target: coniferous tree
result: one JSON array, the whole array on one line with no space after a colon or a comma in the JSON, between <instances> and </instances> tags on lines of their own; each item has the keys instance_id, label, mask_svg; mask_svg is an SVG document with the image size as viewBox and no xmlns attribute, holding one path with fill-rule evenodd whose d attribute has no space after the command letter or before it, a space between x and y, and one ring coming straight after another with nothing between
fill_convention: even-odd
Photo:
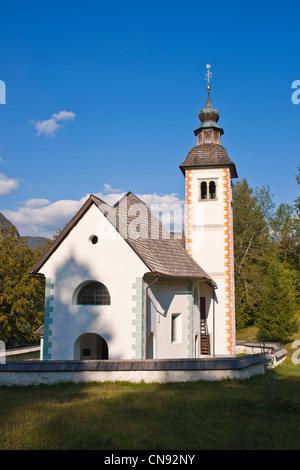
<instances>
[{"instance_id":1,"label":"coniferous tree","mask_svg":"<svg viewBox=\"0 0 300 470\"><path fill-rule=\"evenodd\" d=\"M268 253L263 262L262 270L264 283L263 283L261 300L258 310L258 315L256 321L256 325L259 330L259 339L265 341L275 341L283 343L287 342L293 334L297 332L298 327L296 319L296 314L297 306L294 286L289 271L281 261L277 260L274 256L270 259Z\"/></svg>"},{"instance_id":2,"label":"coniferous tree","mask_svg":"<svg viewBox=\"0 0 300 470\"><path fill-rule=\"evenodd\" d=\"M234 252L235 262L235 288L236 318L237 328L240 329L254 324L258 311L258 307L262 293L262 276L261 261L270 243L268 218L273 207L273 205L268 187L254 190L250 187L245 179L237 182L233 187Z\"/></svg>"},{"instance_id":3,"label":"coniferous tree","mask_svg":"<svg viewBox=\"0 0 300 470\"><path fill-rule=\"evenodd\" d=\"M299 307L300 289L300 265L299 252L300 230L300 197L295 201L295 205L281 204L273 214L274 205L268 188L257 189L253 190L245 180L240 180L233 187L235 274L236 323L238 329L253 325L258 326L260 338L285 342L291 335L297 331L296 312ZM296 178L300 186L300 171Z\"/></svg>"}]
</instances>

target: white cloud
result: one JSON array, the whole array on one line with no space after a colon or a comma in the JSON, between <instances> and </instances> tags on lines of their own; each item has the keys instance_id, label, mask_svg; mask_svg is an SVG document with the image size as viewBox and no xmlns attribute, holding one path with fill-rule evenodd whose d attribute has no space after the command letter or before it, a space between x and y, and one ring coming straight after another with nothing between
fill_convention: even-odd
<instances>
[{"instance_id":1,"label":"white cloud","mask_svg":"<svg viewBox=\"0 0 300 470\"><path fill-rule=\"evenodd\" d=\"M0 173L0 195L7 195L11 193L15 190L16 190L19 185L19 181L17 179L8 177L4 174Z\"/></svg>"},{"instance_id":2,"label":"white cloud","mask_svg":"<svg viewBox=\"0 0 300 470\"><path fill-rule=\"evenodd\" d=\"M125 192L121 192L121 190L117 190L120 192L107 192L107 189L105 188L104 192L95 193L94 195L100 199L106 202L110 205L112 206L117 202L126 194ZM110 185L105 185L106 187Z\"/></svg>"},{"instance_id":3,"label":"white cloud","mask_svg":"<svg viewBox=\"0 0 300 470\"><path fill-rule=\"evenodd\" d=\"M76 117L75 113L67 111L59 111L61 112L52 114L51 118L47 120L41 121L30 121L37 131L38 136L42 134L48 137L54 137L58 129L64 126L60 123L62 122L74 121Z\"/></svg>"},{"instance_id":4,"label":"white cloud","mask_svg":"<svg viewBox=\"0 0 300 470\"><path fill-rule=\"evenodd\" d=\"M4 214L17 228L22 236L42 236L52 238L52 236L58 229L63 229L66 223L70 221L70 220L84 203L88 196L88 195L78 201L74 200L61 200L51 203L46 199L32 199L25 202L14 210L7 210L3 211Z\"/></svg>"},{"instance_id":5,"label":"white cloud","mask_svg":"<svg viewBox=\"0 0 300 470\"><path fill-rule=\"evenodd\" d=\"M34 198L36 199L31 199L23 203L24 206L33 208L37 208L50 204L50 203L51 202L46 199L42 199Z\"/></svg>"},{"instance_id":6,"label":"white cloud","mask_svg":"<svg viewBox=\"0 0 300 470\"><path fill-rule=\"evenodd\" d=\"M63 228L72 218L81 207L89 196L89 194L77 200L60 200L52 203L46 199L31 199L24 202L14 210L7 210L3 211L4 215L14 224L15 224L21 235L40 236L51 238L56 231ZM142 200L157 214L162 212L162 220L168 226L171 212L171 230L174 223L175 231L181 231L183 222L182 215L182 210L184 206L184 201L180 200L177 194L164 194L160 195L155 193L153 194L136 194ZM106 184L103 192L95 193L95 196L113 206L125 193L120 191L117 194L110 185Z\"/></svg>"},{"instance_id":7,"label":"white cloud","mask_svg":"<svg viewBox=\"0 0 300 470\"><path fill-rule=\"evenodd\" d=\"M166 227L169 231L182 232L184 225L184 207L185 201L180 199L177 193L165 194L158 194L154 193L152 194L145 194L137 195L140 199L146 203L151 210L161 221Z\"/></svg>"},{"instance_id":8,"label":"white cloud","mask_svg":"<svg viewBox=\"0 0 300 470\"><path fill-rule=\"evenodd\" d=\"M105 182L104 187L105 194L106 193L120 193L121 191L121 190L117 188L113 188L110 184L106 184Z\"/></svg>"},{"instance_id":9,"label":"white cloud","mask_svg":"<svg viewBox=\"0 0 300 470\"><path fill-rule=\"evenodd\" d=\"M65 121L74 120L76 116L76 114L72 112L64 111L60 111L58 114L54 113L51 117L57 121Z\"/></svg>"}]
</instances>

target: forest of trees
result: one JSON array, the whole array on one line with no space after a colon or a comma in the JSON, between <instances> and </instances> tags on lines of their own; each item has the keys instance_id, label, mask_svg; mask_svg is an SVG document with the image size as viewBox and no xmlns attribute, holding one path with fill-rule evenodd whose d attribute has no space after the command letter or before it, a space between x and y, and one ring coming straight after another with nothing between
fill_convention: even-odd
<instances>
[{"instance_id":1,"label":"forest of trees","mask_svg":"<svg viewBox=\"0 0 300 470\"><path fill-rule=\"evenodd\" d=\"M234 236L236 324L238 331L250 326L258 327L258 340L270 340L285 343L297 330L297 312L300 306L300 195L292 205L281 204L276 210L268 187L252 189L244 178L233 185ZM12 226L8 231L0 233L0 340L5 341L7 349L38 343L34 331L43 324L44 308L44 277L29 276L28 272L49 246L50 240L42 247L30 248L23 237L19 237L16 229ZM300 167L296 179L300 188Z\"/></svg>"},{"instance_id":2,"label":"forest of trees","mask_svg":"<svg viewBox=\"0 0 300 470\"><path fill-rule=\"evenodd\" d=\"M245 179L233 185L234 240L236 325L238 330L251 326L258 326L259 340L272 340L284 343L297 331L297 311L300 305L300 196L290 205L281 203L276 210L268 187L252 189ZM300 190L300 167L296 179Z\"/></svg>"}]
</instances>

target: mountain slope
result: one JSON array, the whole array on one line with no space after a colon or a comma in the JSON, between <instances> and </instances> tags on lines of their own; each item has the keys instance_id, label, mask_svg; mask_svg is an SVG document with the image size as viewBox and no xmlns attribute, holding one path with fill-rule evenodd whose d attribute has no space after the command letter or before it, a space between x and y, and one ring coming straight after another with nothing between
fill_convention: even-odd
<instances>
[{"instance_id":1,"label":"mountain slope","mask_svg":"<svg viewBox=\"0 0 300 470\"><path fill-rule=\"evenodd\" d=\"M29 246L29 247L34 248L43 245L47 240L47 239L43 237L24 236L20 238L24 238ZM1 213L0 214L0 228L5 232L3 233L8 233L8 231L14 224ZM20 237L18 230L17 233L18 237Z\"/></svg>"},{"instance_id":2,"label":"mountain slope","mask_svg":"<svg viewBox=\"0 0 300 470\"><path fill-rule=\"evenodd\" d=\"M8 233L8 230L13 226L14 226L1 212L0 214L0 229L1 229L5 232L3 233ZM19 237L19 233L18 231L18 235Z\"/></svg>"}]
</instances>

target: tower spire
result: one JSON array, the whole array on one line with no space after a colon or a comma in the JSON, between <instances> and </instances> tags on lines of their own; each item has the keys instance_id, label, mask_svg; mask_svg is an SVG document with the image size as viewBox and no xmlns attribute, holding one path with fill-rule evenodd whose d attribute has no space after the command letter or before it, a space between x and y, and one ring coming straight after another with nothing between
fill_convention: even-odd
<instances>
[{"instance_id":1,"label":"tower spire","mask_svg":"<svg viewBox=\"0 0 300 470\"><path fill-rule=\"evenodd\" d=\"M194 132L197 137L197 144L200 145L206 143L215 143L220 144L221 140L221 136L224 132L217 123L219 119L219 114L216 108L212 107L210 93L211 87L210 82L212 75L211 69L211 65L207 63L206 67L207 71L205 76L205 80L207 80L207 86L206 88L208 93L206 105L204 107L199 113L198 116L201 123L200 127L196 130Z\"/></svg>"}]
</instances>

